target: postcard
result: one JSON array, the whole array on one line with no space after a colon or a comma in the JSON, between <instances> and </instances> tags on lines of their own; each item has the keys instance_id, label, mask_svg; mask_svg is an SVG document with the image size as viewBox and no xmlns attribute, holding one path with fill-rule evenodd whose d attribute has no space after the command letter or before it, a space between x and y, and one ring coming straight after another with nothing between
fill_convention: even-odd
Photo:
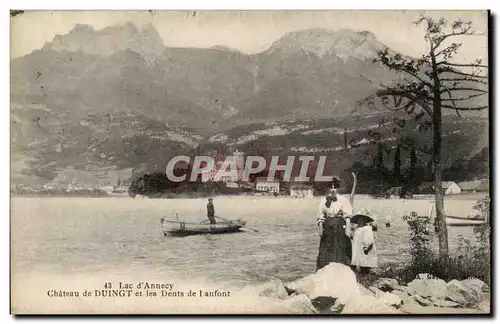
<instances>
[{"instance_id":1,"label":"postcard","mask_svg":"<svg viewBox=\"0 0 500 324\"><path fill-rule=\"evenodd\" d=\"M10 168L11 314L196 314L339 315L490 314L491 284L490 201L490 113L488 61L489 11L195 11L34 11L12 10L11 15L10 102L11 163Z\"/></svg>"}]
</instances>

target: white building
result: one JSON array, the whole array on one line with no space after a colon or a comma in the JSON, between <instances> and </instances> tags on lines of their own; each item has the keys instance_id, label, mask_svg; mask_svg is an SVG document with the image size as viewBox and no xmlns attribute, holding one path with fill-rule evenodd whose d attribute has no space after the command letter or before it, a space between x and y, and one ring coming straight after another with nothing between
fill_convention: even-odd
<instances>
[{"instance_id":1,"label":"white building","mask_svg":"<svg viewBox=\"0 0 500 324\"><path fill-rule=\"evenodd\" d=\"M445 195L447 195L458 194L462 192L462 188L452 181L443 181L441 185ZM422 194L433 194L434 192L434 183L432 182L425 182L427 183L422 183L418 188L419 193Z\"/></svg>"},{"instance_id":2,"label":"white building","mask_svg":"<svg viewBox=\"0 0 500 324\"><path fill-rule=\"evenodd\" d=\"M245 165L245 157L244 152L243 152L236 150L237 151L233 152L233 156L235 160L236 167L237 167L238 180L239 182L242 178Z\"/></svg>"},{"instance_id":3,"label":"white building","mask_svg":"<svg viewBox=\"0 0 500 324\"><path fill-rule=\"evenodd\" d=\"M243 152L236 150L232 156L228 156L225 160L217 160L214 167L209 171L203 171L201 177L203 182L214 181L216 174L219 173L217 180L226 183L232 182L236 182L241 180L243 174L244 168L245 157ZM229 170L236 165L237 180L233 178L233 173ZM231 166L226 165L227 167L225 171L219 171L223 165L226 160Z\"/></svg>"},{"instance_id":4,"label":"white building","mask_svg":"<svg viewBox=\"0 0 500 324\"><path fill-rule=\"evenodd\" d=\"M303 184L292 184L290 188L290 196L300 198L306 198L313 197L313 189L311 185Z\"/></svg>"},{"instance_id":5,"label":"white building","mask_svg":"<svg viewBox=\"0 0 500 324\"><path fill-rule=\"evenodd\" d=\"M217 170L214 166L211 170L207 171L203 171L201 175L201 181L204 182L212 181L214 179L215 173L216 175Z\"/></svg>"},{"instance_id":6,"label":"white building","mask_svg":"<svg viewBox=\"0 0 500 324\"><path fill-rule=\"evenodd\" d=\"M443 181L442 183L442 187L444 190L445 195L449 195L462 193L461 192L461 188L455 182L451 181Z\"/></svg>"},{"instance_id":7,"label":"white building","mask_svg":"<svg viewBox=\"0 0 500 324\"><path fill-rule=\"evenodd\" d=\"M257 191L266 192L279 193L280 186L280 182L277 180L268 180L267 177L258 177L260 178L256 178L256 189Z\"/></svg>"},{"instance_id":8,"label":"white building","mask_svg":"<svg viewBox=\"0 0 500 324\"><path fill-rule=\"evenodd\" d=\"M489 180L487 179L482 179L484 180L480 180L466 181L458 183L458 186L461 188L461 192L464 193L486 192L490 191L489 190Z\"/></svg>"}]
</instances>

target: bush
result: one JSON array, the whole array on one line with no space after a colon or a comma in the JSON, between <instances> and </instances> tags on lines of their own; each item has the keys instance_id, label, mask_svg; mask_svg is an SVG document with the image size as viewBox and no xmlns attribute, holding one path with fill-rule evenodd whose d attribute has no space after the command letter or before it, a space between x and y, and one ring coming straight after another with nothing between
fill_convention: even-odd
<instances>
[{"instance_id":1,"label":"bush","mask_svg":"<svg viewBox=\"0 0 500 324\"><path fill-rule=\"evenodd\" d=\"M409 226L410 238L410 249L411 259L409 265L405 266L391 265L387 265L379 271L378 275L382 277L391 277L396 279L402 283L407 283L413 280L418 274L427 273L431 275L447 281L454 279L461 280L472 277L477 278L491 285L490 238L490 224L485 224L474 228L475 237L471 240L461 237L458 248L452 252L447 256L441 256L433 252L430 246L431 225L429 217L419 217L415 212L410 215L404 217ZM480 212L489 214L490 207L489 198L479 200L474 208Z\"/></svg>"}]
</instances>

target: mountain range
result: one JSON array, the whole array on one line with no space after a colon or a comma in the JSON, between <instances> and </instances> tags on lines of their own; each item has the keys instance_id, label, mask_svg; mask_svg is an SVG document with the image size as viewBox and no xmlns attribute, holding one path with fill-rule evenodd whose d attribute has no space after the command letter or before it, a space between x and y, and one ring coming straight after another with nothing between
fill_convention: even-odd
<instances>
[{"instance_id":1,"label":"mountain range","mask_svg":"<svg viewBox=\"0 0 500 324\"><path fill-rule=\"evenodd\" d=\"M223 150L239 147L247 151L256 146L271 145L279 136L261 130L272 128L276 131L283 125L293 130L280 136L289 138L275 147L282 151L305 150L340 146L332 135L349 123L349 133L355 137L377 124L383 113L356 104L360 99L376 90L375 83L389 84L400 79L396 74L373 60L378 50L385 48L371 32L346 30L333 31L318 29L294 31L284 35L263 52L250 55L222 46L207 48L167 48L154 26L146 25L139 28L131 23L97 30L91 26L78 24L67 35L57 35L40 49L22 57L11 60L11 120L12 172L33 175L49 180L66 167L84 168L89 164L121 168L145 166L152 170L164 167L167 160L176 154L217 148ZM474 140L474 152L458 150L450 155L452 159L476 153L486 146L488 141L487 122L483 115L470 115L452 119L451 124L468 127L469 133L462 135Z\"/></svg>"}]
</instances>

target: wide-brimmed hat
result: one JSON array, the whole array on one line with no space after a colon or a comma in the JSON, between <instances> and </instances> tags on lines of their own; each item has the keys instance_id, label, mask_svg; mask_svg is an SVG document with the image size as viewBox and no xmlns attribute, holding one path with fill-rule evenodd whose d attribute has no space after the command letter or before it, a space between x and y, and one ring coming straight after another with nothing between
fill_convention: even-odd
<instances>
[{"instance_id":1,"label":"wide-brimmed hat","mask_svg":"<svg viewBox=\"0 0 500 324\"><path fill-rule=\"evenodd\" d=\"M367 222L365 223L370 223L375 221L375 217L366 209L361 209L352 216L350 217L352 223L358 223L360 219L363 219Z\"/></svg>"}]
</instances>

